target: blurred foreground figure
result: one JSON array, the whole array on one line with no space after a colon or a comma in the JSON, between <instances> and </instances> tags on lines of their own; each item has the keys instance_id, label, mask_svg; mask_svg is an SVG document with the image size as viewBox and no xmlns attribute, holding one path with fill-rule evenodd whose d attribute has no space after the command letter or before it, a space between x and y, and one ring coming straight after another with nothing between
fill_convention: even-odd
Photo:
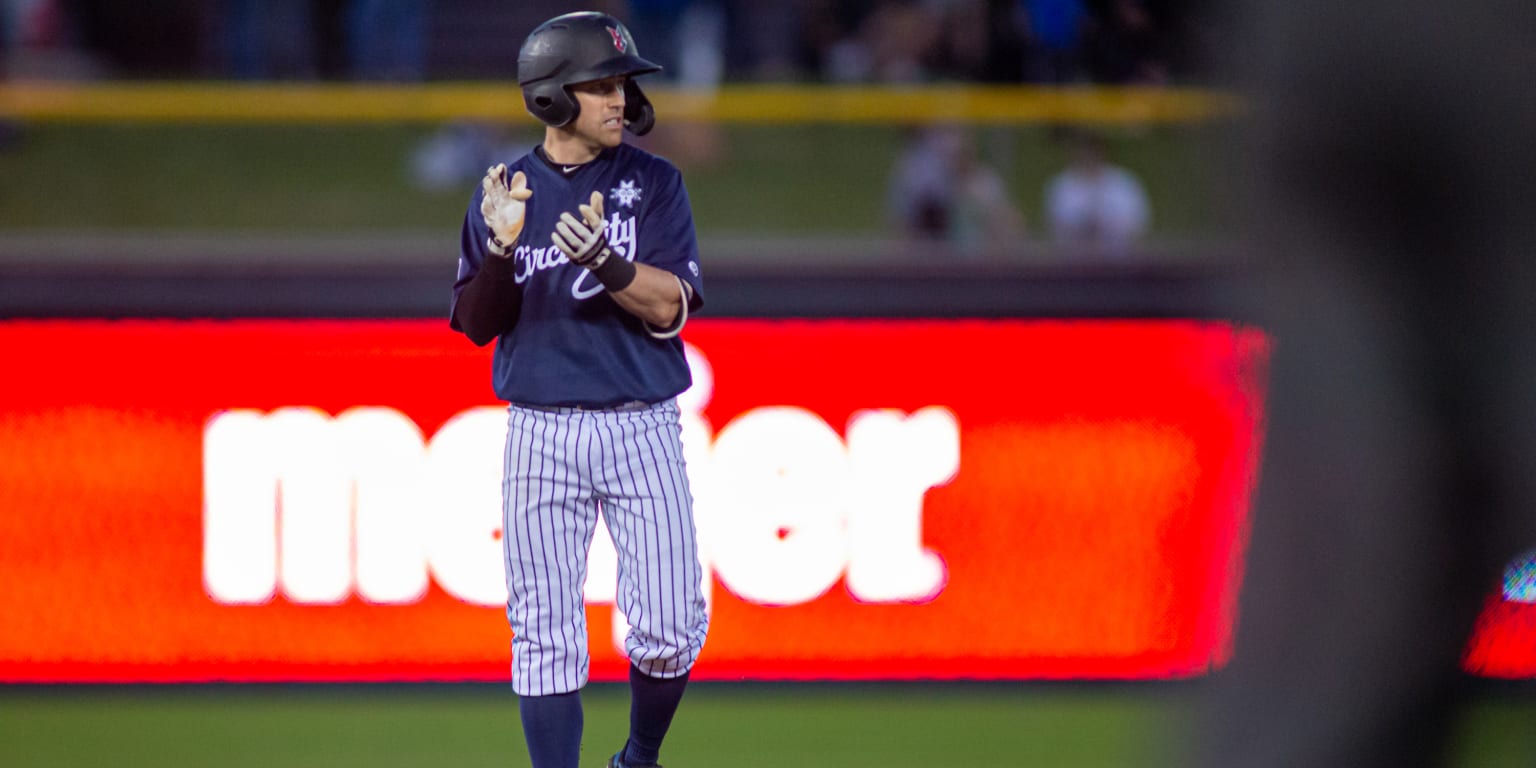
<instances>
[{"instance_id":1,"label":"blurred foreground figure","mask_svg":"<svg viewBox=\"0 0 1536 768\"><path fill-rule=\"evenodd\" d=\"M1244 89L1256 108L1237 187L1246 196L1257 263L1244 305L1275 338L1268 427L1234 658L1213 680L1199 735L1200 764L1209 768L1443 766L1469 681L1458 667L1474 621L1507 561L1536 544L1536 87L1536 5L1528 1L1459 3L1388 0L1251 2L1242 25L1253 33L1229 57L1253 68Z\"/></svg>"}]
</instances>

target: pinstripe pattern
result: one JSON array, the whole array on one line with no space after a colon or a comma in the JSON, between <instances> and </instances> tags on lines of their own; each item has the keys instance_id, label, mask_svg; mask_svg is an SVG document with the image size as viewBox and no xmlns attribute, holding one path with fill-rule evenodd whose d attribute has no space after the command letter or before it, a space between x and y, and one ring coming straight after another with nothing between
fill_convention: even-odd
<instances>
[{"instance_id":1,"label":"pinstripe pattern","mask_svg":"<svg viewBox=\"0 0 1536 768\"><path fill-rule=\"evenodd\" d=\"M587 683L590 659L583 596L587 554L600 509L618 553L617 607L631 621L625 649L632 663L651 677L675 677L689 671L702 646L707 627L690 494L683 459L676 402L669 400L635 411L536 410L511 405L504 463L503 544L509 597L507 613L513 632L512 688L521 696L549 695L577 690Z\"/></svg>"}]
</instances>

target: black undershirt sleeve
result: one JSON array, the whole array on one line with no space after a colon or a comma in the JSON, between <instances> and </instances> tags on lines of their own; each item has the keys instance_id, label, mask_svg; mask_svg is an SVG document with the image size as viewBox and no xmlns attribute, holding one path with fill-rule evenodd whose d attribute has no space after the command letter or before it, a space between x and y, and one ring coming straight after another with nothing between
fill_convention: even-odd
<instances>
[{"instance_id":1,"label":"black undershirt sleeve","mask_svg":"<svg viewBox=\"0 0 1536 768\"><path fill-rule=\"evenodd\" d=\"M455 305L451 326L463 332L476 346L483 346L514 327L518 319L522 298L520 285L516 282L514 259L487 254L479 272L466 284Z\"/></svg>"}]
</instances>

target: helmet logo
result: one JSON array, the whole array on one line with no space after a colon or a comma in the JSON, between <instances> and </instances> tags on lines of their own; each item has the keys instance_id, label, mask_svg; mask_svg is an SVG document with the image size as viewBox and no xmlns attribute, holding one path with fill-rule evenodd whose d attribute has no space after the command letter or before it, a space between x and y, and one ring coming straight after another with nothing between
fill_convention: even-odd
<instances>
[{"instance_id":1,"label":"helmet logo","mask_svg":"<svg viewBox=\"0 0 1536 768\"><path fill-rule=\"evenodd\" d=\"M611 36L616 50L623 54L626 50L626 43L622 34L616 27L606 27Z\"/></svg>"}]
</instances>

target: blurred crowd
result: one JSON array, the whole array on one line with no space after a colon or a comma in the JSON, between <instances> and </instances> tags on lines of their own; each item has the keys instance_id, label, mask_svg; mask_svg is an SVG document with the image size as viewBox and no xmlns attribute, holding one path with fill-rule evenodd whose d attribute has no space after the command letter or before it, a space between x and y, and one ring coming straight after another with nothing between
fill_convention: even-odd
<instances>
[{"instance_id":1,"label":"blurred crowd","mask_svg":"<svg viewBox=\"0 0 1536 768\"><path fill-rule=\"evenodd\" d=\"M1062 134L1061 141L1069 147L1064 167L1050 171L1044 182L1040 229L1028 226L999 169L981 157L974 132L961 125L940 125L913 132L888 179L886 206L888 225L917 244L943 244L962 257L985 257L1015 249L1026 239L1049 242L1059 254L1116 261L1131 257L1151 226L1151 203L1141 180L1134 172L1112 161L1105 136L1087 129Z\"/></svg>"},{"instance_id":2,"label":"blurred crowd","mask_svg":"<svg viewBox=\"0 0 1536 768\"><path fill-rule=\"evenodd\" d=\"M14 77L192 77L250 79L360 79L400 81L503 78L514 72L517 43L538 22L558 13L585 8L612 13L630 26L648 57L668 67L664 76L695 86L729 81L898 82L999 82L1153 84L1201 78L1207 42L1189 0L790 0L768 3L745 0L593 0L586 2L475 0L0 0L0 31L6 71Z\"/></svg>"},{"instance_id":3,"label":"blurred crowd","mask_svg":"<svg viewBox=\"0 0 1536 768\"><path fill-rule=\"evenodd\" d=\"M4 67L8 76L50 79L123 78L202 78L256 80L346 79L412 81L427 76L432 6L452 7L453 3L405 0L0 0L0 36L5 48Z\"/></svg>"},{"instance_id":4,"label":"blurred crowd","mask_svg":"<svg viewBox=\"0 0 1536 768\"><path fill-rule=\"evenodd\" d=\"M107 79L188 78L269 81L381 81L508 80L515 76L517 49L528 30L555 14L586 8L614 14L631 28L644 56L666 67L648 80L706 89L725 82L1110 84L1148 86L1201 81L1204 10L1182 0L785 0L769 3L740 0L190 0L0 0L0 77L15 79ZM1152 205L1136 172L1115 163L1101 135L1063 131L1059 166L1034 169L1028 182L1010 181L996 147L979 147L975 127L956 124L912 128L884 183L886 230L922 247L941 245L970 256L1016 251L1021 243L1049 244L1058 252L1122 259L1135 253L1152 223ZM412 184L433 193L458 190L526 140L507 125L452 121L421 141L406 160ZM707 126L669 125L650 139L664 155L675 149L697 167L724 155L725 134ZM1038 215L1025 216L1017 199L1021 182L1039 197ZM15 126L0 123L0 149L14 144Z\"/></svg>"}]
</instances>

